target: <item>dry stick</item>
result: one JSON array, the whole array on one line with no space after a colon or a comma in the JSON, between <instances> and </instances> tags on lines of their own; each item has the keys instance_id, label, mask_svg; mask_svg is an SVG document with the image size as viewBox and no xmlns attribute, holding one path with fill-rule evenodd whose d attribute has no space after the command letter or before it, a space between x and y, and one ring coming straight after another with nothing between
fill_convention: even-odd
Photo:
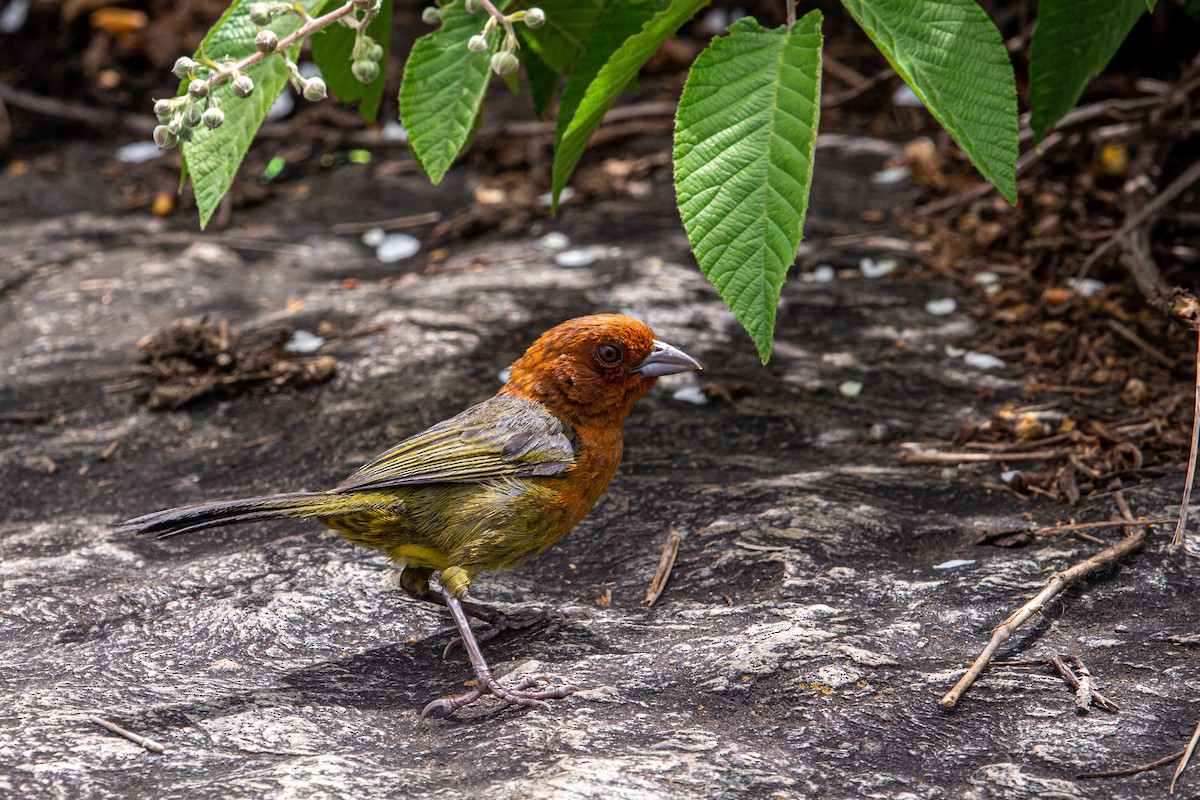
<instances>
[{"instance_id":1,"label":"dry stick","mask_svg":"<svg viewBox=\"0 0 1200 800\"><path fill-rule=\"evenodd\" d=\"M1045 460L1062 457L1069 454L1069 448L1035 451L990 453L968 452L949 452L929 451L904 453L901 459L903 464L929 464L1008 461L1035 460Z\"/></svg>"},{"instance_id":2,"label":"dry stick","mask_svg":"<svg viewBox=\"0 0 1200 800\"><path fill-rule=\"evenodd\" d=\"M674 564L683 536L678 531L669 531L666 537L656 572L648 588L644 602L648 606L652 606L664 590Z\"/></svg>"},{"instance_id":3,"label":"dry stick","mask_svg":"<svg viewBox=\"0 0 1200 800\"><path fill-rule=\"evenodd\" d=\"M1117 232L1098 248L1086 259L1077 276L1080 280L1086 276L1092 266L1112 248L1163 207L1181 194L1200 178L1200 160L1197 160L1136 213L1130 216Z\"/></svg>"},{"instance_id":4,"label":"dry stick","mask_svg":"<svg viewBox=\"0 0 1200 800\"><path fill-rule=\"evenodd\" d=\"M1175 785L1177 780L1185 769L1189 762L1197 744L1200 739L1200 724L1198 724L1188 744L1185 748L1178 764L1174 772L1169 788L1169 793L1173 794Z\"/></svg>"},{"instance_id":5,"label":"dry stick","mask_svg":"<svg viewBox=\"0 0 1200 800\"><path fill-rule=\"evenodd\" d=\"M1080 779L1088 779L1118 777L1132 775L1151 770L1171 762L1183 755L1186 751L1182 749L1174 753L1147 763L1125 768L1076 775Z\"/></svg>"},{"instance_id":6,"label":"dry stick","mask_svg":"<svg viewBox=\"0 0 1200 800\"><path fill-rule=\"evenodd\" d=\"M1035 527L1026 529L1033 533L1042 534L1077 531L1096 528L1122 526L1129 524L1126 520L1111 520L1080 523L1067 523L1043 528ZM1138 519L1136 524L1145 525L1163 524L1175 521L1175 518L1155 518L1151 519Z\"/></svg>"},{"instance_id":7,"label":"dry stick","mask_svg":"<svg viewBox=\"0 0 1200 800\"><path fill-rule=\"evenodd\" d=\"M148 750L158 753L162 753L166 750L164 745L156 741L132 732L116 724L103 719L96 715L88 715L88 720Z\"/></svg>"},{"instance_id":8,"label":"dry stick","mask_svg":"<svg viewBox=\"0 0 1200 800\"><path fill-rule=\"evenodd\" d=\"M1198 448L1200 444L1200 330L1197 334L1196 376L1194 394L1194 410L1192 434L1185 485L1181 499L1181 507L1178 521L1172 541L1173 547L1183 544L1191 494L1196 468Z\"/></svg>"},{"instance_id":9,"label":"dry stick","mask_svg":"<svg viewBox=\"0 0 1200 800\"><path fill-rule=\"evenodd\" d=\"M1141 547L1146 537L1146 526L1138 524L1129 513L1124 500L1118 490L1114 495L1114 499L1128 523L1125 537L1119 542L1080 563L1054 575L1039 593L993 630L989 641L967 671L954 686L939 702L945 709L953 708L963 694L985 669L998 649L1025 621L1038 612L1054 597L1091 574L1115 563Z\"/></svg>"},{"instance_id":10,"label":"dry stick","mask_svg":"<svg viewBox=\"0 0 1200 800\"><path fill-rule=\"evenodd\" d=\"M1090 705L1094 702L1105 710L1115 713L1119 711L1119 707L1098 691L1094 680L1081 659L1075 656L1056 655L1049 659L1049 664L1054 667L1076 692L1075 704L1080 711L1086 712L1090 710ZM1078 676L1067 662L1072 661L1079 671Z\"/></svg>"}]
</instances>

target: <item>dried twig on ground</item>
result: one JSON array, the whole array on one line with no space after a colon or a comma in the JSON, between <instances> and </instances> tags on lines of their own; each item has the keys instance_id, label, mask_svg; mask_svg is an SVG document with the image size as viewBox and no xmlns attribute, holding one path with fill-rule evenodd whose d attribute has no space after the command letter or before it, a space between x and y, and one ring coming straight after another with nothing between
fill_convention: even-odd
<instances>
[{"instance_id":1,"label":"dried twig on ground","mask_svg":"<svg viewBox=\"0 0 1200 800\"><path fill-rule=\"evenodd\" d=\"M1182 749L1176 752L1153 761L1131 767L1088 773L1083 773L1076 776L1080 779L1090 779L1116 777L1132 775L1151 770L1170 763L1183 755L1186 751Z\"/></svg>"},{"instance_id":2,"label":"dried twig on ground","mask_svg":"<svg viewBox=\"0 0 1200 800\"><path fill-rule=\"evenodd\" d=\"M1182 752L1179 762L1173 774L1169 789L1169 792L1173 794L1176 782L1187 766L1200 738L1200 724L1198 724L1189 742Z\"/></svg>"},{"instance_id":3,"label":"dried twig on ground","mask_svg":"<svg viewBox=\"0 0 1200 800\"><path fill-rule=\"evenodd\" d=\"M152 752L161 753L165 752L165 746L156 741L132 732L114 723L108 721L96 715L90 715L86 718L92 722Z\"/></svg>"},{"instance_id":4,"label":"dried twig on ground","mask_svg":"<svg viewBox=\"0 0 1200 800\"><path fill-rule=\"evenodd\" d=\"M1190 502L1190 497L1194 480L1200 440L1200 332L1197 332L1196 372L1195 376L1193 421L1186 478L1182 496L1178 521L1172 541L1173 546L1181 545L1184 540L1186 525Z\"/></svg>"},{"instance_id":5,"label":"dried twig on ground","mask_svg":"<svg viewBox=\"0 0 1200 800\"><path fill-rule=\"evenodd\" d=\"M648 588L644 602L648 606L652 606L664 590L677 556L678 551L683 538L682 534L676 531L670 531L666 536L657 569Z\"/></svg>"},{"instance_id":6,"label":"dried twig on ground","mask_svg":"<svg viewBox=\"0 0 1200 800\"><path fill-rule=\"evenodd\" d=\"M964 693L983 671L999 648L1025 621L1042 610L1049 601L1069 587L1080 582L1091 574L1119 561L1142 546L1146 537L1147 526L1136 523L1119 489L1113 493L1115 503L1126 521L1125 536L1121 541L1079 563L1053 576L1039 593L993 630L989 641L967 671L954 686L939 702L945 708L953 708Z\"/></svg>"},{"instance_id":7,"label":"dried twig on ground","mask_svg":"<svg viewBox=\"0 0 1200 800\"><path fill-rule=\"evenodd\" d=\"M1076 656L1056 655L1049 659L1049 664L1055 668L1076 692L1075 704L1079 710L1086 713L1093 702L1105 710L1115 713L1119 711L1119 707L1110 700L1105 697L1097 690L1095 681L1081 660Z\"/></svg>"}]
</instances>

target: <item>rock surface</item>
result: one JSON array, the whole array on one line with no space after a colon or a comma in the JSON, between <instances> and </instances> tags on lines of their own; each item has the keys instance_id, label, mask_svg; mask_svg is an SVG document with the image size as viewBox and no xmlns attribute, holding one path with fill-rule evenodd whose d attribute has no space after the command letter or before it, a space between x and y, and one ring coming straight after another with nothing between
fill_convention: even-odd
<instances>
[{"instance_id":1,"label":"rock surface","mask_svg":"<svg viewBox=\"0 0 1200 800\"><path fill-rule=\"evenodd\" d=\"M995 626L1059 569L1096 552L1098 545L1062 536L1020 550L976 546L981 531L1042 521L1109 518L1110 500L1077 509L1028 505L979 486L999 465L968 472L901 464L897 442L944 436L1021 390L1012 373L971 369L943 352L975 332L968 314L930 315L925 302L961 291L899 270L877 281L860 276L853 234L889 231L859 220L859 211L903 203L905 187L869 185L881 157L822 149L807 236L842 272L833 282L789 282L773 359L767 368L690 260L663 175L649 198L576 208L517 237L491 236L455 247L430 274L378 263L355 238L328 234L329 215L276 224L270 207L242 214L231 232L199 235L190 226L73 209L19 220L0 233L0 249L12 255L0 285L0 520L0 797L544 798L1131 798L1164 795L1169 770L1091 782L1076 773L1142 763L1182 747L1195 721L1195 581L1185 553L1168 553L1161 530L1134 559L1068 594L1001 651L1001 659L1078 654L1122 711L1079 714L1063 681L1041 669L993 666L952 713L936 704ZM604 310L632 312L706 364L704 374L668 378L631 416L623 470L594 512L560 545L516 571L481 577L474 590L488 602L593 606L592 617L505 635L484 645L493 666L509 679L540 670L584 688L545 712L523 713L484 701L449 719L417 722L420 707L472 677L460 652L442 659L447 618L402 596L387 560L306 523L244 526L161 542L115 535L111 522L162 507L208 499L331 485L384 446L495 392L498 374L538 332L570 316ZM137 403L136 342L184 316L249 330L333 328L321 353L337 357L338 374L323 386L246 394L157 413ZM411 176L358 184L341 175L313 188L313 197L367 197L380 218L424 210L436 195ZM1182 480L1175 475L1128 492L1135 515L1166 516L1177 507ZM685 536L667 589L651 609L641 602L669 530ZM553 229L599 257L584 267L560 267L539 238ZM164 743L165 754L149 753L87 721L92 713ZM696 405L673 394L714 383L735 397ZM849 380L863 384L857 397L838 391Z\"/></svg>"}]
</instances>

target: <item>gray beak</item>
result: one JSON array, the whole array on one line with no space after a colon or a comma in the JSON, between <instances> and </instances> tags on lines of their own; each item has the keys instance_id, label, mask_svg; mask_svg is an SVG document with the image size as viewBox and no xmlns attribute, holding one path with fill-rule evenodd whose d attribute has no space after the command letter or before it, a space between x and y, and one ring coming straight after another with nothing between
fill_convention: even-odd
<instances>
[{"instance_id":1,"label":"gray beak","mask_svg":"<svg viewBox=\"0 0 1200 800\"><path fill-rule=\"evenodd\" d=\"M655 378L671 374L702 369L701 365L693 358L681 350L659 340L654 340L652 352L643 359L632 371L646 377Z\"/></svg>"}]
</instances>

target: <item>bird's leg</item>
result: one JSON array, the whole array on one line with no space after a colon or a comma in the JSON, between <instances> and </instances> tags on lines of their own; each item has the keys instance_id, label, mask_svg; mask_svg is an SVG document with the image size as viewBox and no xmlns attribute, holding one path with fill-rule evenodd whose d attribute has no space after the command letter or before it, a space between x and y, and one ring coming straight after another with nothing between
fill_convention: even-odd
<instances>
[{"instance_id":1,"label":"bird's leg","mask_svg":"<svg viewBox=\"0 0 1200 800\"><path fill-rule=\"evenodd\" d=\"M484 642L506 630L516 630L526 628L541 622L572 619L587 619L590 615L589 609L582 607L566 607L555 609L545 609L529 606L505 612L489 605L465 600L459 601L466 615L485 623L484 627L476 632L477 641ZM434 570L406 567L401 574L401 588L412 598L445 606L446 603L441 594L430 587L429 580ZM449 654L461 641L456 638L448 644L445 653Z\"/></svg>"},{"instance_id":2,"label":"bird's leg","mask_svg":"<svg viewBox=\"0 0 1200 800\"><path fill-rule=\"evenodd\" d=\"M444 604L451 613L476 676L477 686L469 692L457 696L441 698L426 705L421 713L422 721L431 714L447 715L477 700L484 695L490 694L508 704L526 707L549 708L547 700L565 697L579 689L574 685L566 685L531 691L540 682L549 682L549 678L542 674L530 676L510 687L502 686L495 680L483 655L479 642L471 628L462 602L453 596L447 588L441 588L441 596Z\"/></svg>"}]
</instances>

